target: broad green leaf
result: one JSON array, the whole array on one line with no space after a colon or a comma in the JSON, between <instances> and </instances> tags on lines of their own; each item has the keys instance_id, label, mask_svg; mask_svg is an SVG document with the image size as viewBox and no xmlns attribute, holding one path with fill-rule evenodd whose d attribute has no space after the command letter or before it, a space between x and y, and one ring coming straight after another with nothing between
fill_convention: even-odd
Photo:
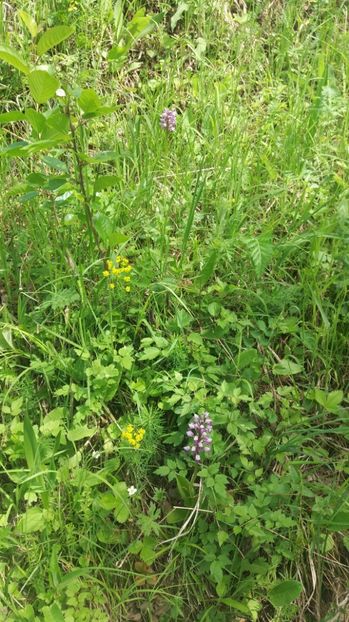
<instances>
[{"instance_id":1,"label":"broad green leaf","mask_svg":"<svg viewBox=\"0 0 349 622\"><path fill-rule=\"evenodd\" d=\"M37 51L40 56L66 39L72 35L74 31L74 27L63 25L59 25L54 27L47 30L42 36L38 42L37 47Z\"/></svg>"},{"instance_id":2,"label":"broad green leaf","mask_svg":"<svg viewBox=\"0 0 349 622\"><path fill-rule=\"evenodd\" d=\"M282 375L287 376L297 374L303 371L303 366L288 359L283 359L273 366L272 370L275 375Z\"/></svg>"},{"instance_id":3,"label":"broad green leaf","mask_svg":"<svg viewBox=\"0 0 349 622\"><path fill-rule=\"evenodd\" d=\"M78 99L78 103L81 109L86 113L92 113L98 110L102 106L101 101L99 97L96 92L92 89L83 89Z\"/></svg>"},{"instance_id":4,"label":"broad green leaf","mask_svg":"<svg viewBox=\"0 0 349 622\"><path fill-rule=\"evenodd\" d=\"M144 353L143 354L139 356L139 360L153 360L158 357L161 353L160 349L156 347L151 346L144 349Z\"/></svg>"},{"instance_id":5,"label":"broad green leaf","mask_svg":"<svg viewBox=\"0 0 349 622\"><path fill-rule=\"evenodd\" d=\"M69 441L74 442L78 441L84 438L91 437L95 434L96 430L95 428L90 428L86 425L83 425L76 428L69 430L67 437Z\"/></svg>"},{"instance_id":6,"label":"broad green leaf","mask_svg":"<svg viewBox=\"0 0 349 622\"><path fill-rule=\"evenodd\" d=\"M119 46L115 46L109 51L108 55L108 59L109 61L116 60L126 60L127 54L130 48L130 46L125 46L117 45Z\"/></svg>"},{"instance_id":7,"label":"broad green leaf","mask_svg":"<svg viewBox=\"0 0 349 622\"><path fill-rule=\"evenodd\" d=\"M166 518L166 522L171 525L171 524L175 524L179 522L184 522L189 515L190 511L188 510L183 509L179 508L177 508L170 511Z\"/></svg>"},{"instance_id":8,"label":"broad green leaf","mask_svg":"<svg viewBox=\"0 0 349 622\"><path fill-rule=\"evenodd\" d=\"M349 529L349 511L341 511L336 513L333 517L329 519L325 526L331 531L340 531Z\"/></svg>"},{"instance_id":9,"label":"broad green leaf","mask_svg":"<svg viewBox=\"0 0 349 622\"><path fill-rule=\"evenodd\" d=\"M30 470L34 469L36 461L37 449L37 442L34 430L28 415L25 415L24 418L23 430L24 438L24 452L28 467Z\"/></svg>"},{"instance_id":10,"label":"broad green leaf","mask_svg":"<svg viewBox=\"0 0 349 622\"><path fill-rule=\"evenodd\" d=\"M38 33L39 29L37 24L36 23L34 18L24 10L20 10L19 9L18 14L20 18L26 27L33 38L35 38Z\"/></svg>"},{"instance_id":11,"label":"broad green leaf","mask_svg":"<svg viewBox=\"0 0 349 622\"><path fill-rule=\"evenodd\" d=\"M58 604L56 603L51 604L53 605L42 607L42 611L44 618L44 622L64 622L64 618L61 610Z\"/></svg>"},{"instance_id":12,"label":"broad green leaf","mask_svg":"<svg viewBox=\"0 0 349 622\"><path fill-rule=\"evenodd\" d=\"M116 500L114 494L110 491L104 493L99 497L97 502L100 507L105 510L109 511L115 508L116 504Z\"/></svg>"},{"instance_id":13,"label":"broad green leaf","mask_svg":"<svg viewBox=\"0 0 349 622\"><path fill-rule=\"evenodd\" d=\"M49 99L55 95L55 93L59 86L59 82L56 77L55 77L46 71L42 70L35 70L29 73L28 79L30 91L32 96L37 103L45 103Z\"/></svg>"},{"instance_id":14,"label":"broad green leaf","mask_svg":"<svg viewBox=\"0 0 349 622\"><path fill-rule=\"evenodd\" d=\"M98 192L104 189L117 185L120 181L118 176L114 175L103 175L98 177L95 181L94 188L94 192Z\"/></svg>"},{"instance_id":15,"label":"broad green leaf","mask_svg":"<svg viewBox=\"0 0 349 622\"><path fill-rule=\"evenodd\" d=\"M113 231L113 232L109 237L109 241L111 246L114 246L123 244L130 238L121 232L117 231Z\"/></svg>"},{"instance_id":16,"label":"broad green leaf","mask_svg":"<svg viewBox=\"0 0 349 622\"><path fill-rule=\"evenodd\" d=\"M30 70L30 67L18 53L17 51L10 47L2 44L0 46L0 59L11 65L23 73L29 74Z\"/></svg>"},{"instance_id":17,"label":"broad green leaf","mask_svg":"<svg viewBox=\"0 0 349 622\"><path fill-rule=\"evenodd\" d=\"M26 120L39 135L42 131L43 131L46 126L46 120L45 116L41 113L31 108L30 108L26 110L25 115Z\"/></svg>"},{"instance_id":18,"label":"broad green leaf","mask_svg":"<svg viewBox=\"0 0 349 622\"><path fill-rule=\"evenodd\" d=\"M276 607L280 607L288 605L294 600L299 597L301 593L303 588L301 583L295 580L284 580L269 591L268 597L271 603Z\"/></svg>"},{"instance_id":19,"label":"broad green leaf","mask_svg":"<svg viewBox=\"0 0 349 622\"><path fill-rule=\"evenodd\" d=\"M101 212L97 212L93 218L93 223L96 230L98 234L101 239L106 245L110 243L110 237L113 232L113 224L110 218Z\"/></svg>"},{"instance_id":20,"label":"broad green leaf","mask_svg":"<svg viewBox=\"0 0 349 622\"><path fill-rule=\"evenodd\" d=\"M37 507L30 508L23 514L18 523L18 528L20 532L24 534L33 533L38 531L42 531L45 527L46 522L44 518L43 513L41 509Z\"/></svg>"},{"instance_id":21,"label":"broad green leaf","mask_svg":"<svg viewBox=\"0 0 349 622\"><path fill-rule=\"evenodd\" d=\"M330 392L327 392L319 389L315 389L314 394L315 400L324 408L330 412L336 411L337 407L339 406L343 399L344 395L342 390L338 390Z\"/></svg>"},{"instance_id":22,"label":"broad green leaf","mask_svg":"<svg viewBox=\"0 0 349 622\"><path fill-rule=\"evenodd\" d=\"M25 120L26 118L25 113L23 113L19 111L8 111L10 112L1 113L0 116L0 124L4 124L9 123Z\"/></svg>"}]
</instances>

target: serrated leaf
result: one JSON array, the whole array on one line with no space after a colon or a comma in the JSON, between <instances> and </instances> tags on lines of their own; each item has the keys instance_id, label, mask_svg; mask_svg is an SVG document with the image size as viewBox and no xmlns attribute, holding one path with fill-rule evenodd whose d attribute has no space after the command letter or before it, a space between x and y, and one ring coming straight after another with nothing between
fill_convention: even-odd
<instances>
[{"instance_id":1,"label":"serrated leaf","mask_svg":"<svg viewBox=\"0 0 349 622\"><path fill-rule=\"evenodd\" d=\"M18 523L18 528L20 532L26 534L41 531L45 528L45 522L42 510L37 507L32 507L27 510L21 517Z\"/></svg>"},{"instance_id":2,"label":"serrated leaf","mask_svg":"<svg viewBox=\"0 0 349 622\"><path fill-rule=\"evenodd\" d=\"M20 18L33 38L35 38L38 33L38 26L36 23L34 18L24 10L18 10L18 14Z\"/></svg>"},{"instance_id":3,"label":"serrated leaf","mask_svg":"<svg viewBox=\"0 0 349 622\"><path fill-rule=\"evenodd\" d=\"M37 51L40 56L66 39L72 35L74 31L73 27L65 25L59 25L51 28L47 30L42 36L38 42L37 47Z\"/></svg>"},{"instance_id":4,"label":"serrated leaf","mask_svg":"<svg viewBox=\"0 0 349 622\"><path fill-rule=\"evenodd\" d=\"M243 238L243 242L248 250L249 256L254 266L257 277L261 276L271 259L273 254L273 245L270 239L265 237L259 236L260 237L248 238Z\"/></svg>"},{"instance_id":5,"label":"serrated leaf","mask_svg":"<svg viewBox=\"0 0 349 622\"><path fill-rule=\"evenodd\" d=\"M52 605L43 607L42 611L44 618L44 622L64 622L64 618L61 610L57 603L53 603Z\"/></svg>"},{"instance_id":6,"label":"serrated leaf","mask_svg":"<svg viewBox=\"0 0 349 622\"><path fill-rule=\"evenodd\" d=\"M154 347L151 346L144 349L144 353L140 356L139 355L139 360L153 360L158 357L161 353L161 349Z\"/></svg>"},{"instance_id":7,"label":"serrated leaf","mask_svg":"<svg viewBox=\"0 0 349 622\"><path fill-rule=\"evenodd\" d=\"M291 360L287 359L283 359L274 365L272 369L274 375L282 375L286 376L293 375L303 372L303 368L301 364L296 363Z\"/></svg>"},{"instance_id":8,"label":"serrated leaf","mask_svg":"<svg viewBox=\"0 0 349 622\"><path fill-rule=\"evenodd\" d=\"M288 605L294 600L299 597L301 593L303 588L301 583L295 580L284 580L269 591L268 597L271 603L276 607L280 607Z\"/></svg>"},{"instance_id":9,"label":"serrated leaf","mask_svg":"<svg viewBox=\"0 0 349 622\"><path fill-rule=\"evenodd\" d=\"M29 66L20 55L16 50L8 46L1 44L0 47L0 59L4 61L14 67L18 70L25 74L29 74L30 70Z\"/></svg>"},{"instance_id":10,"label":"serrated leaf","mask_svg":"<svg viewBox=\"0 0 349 622\"><path fill-rule=\"evenodd\" d=\"M46 71L42 70L35 70L29 73L28 80L29 86L31 94L37 103L45 103L49 99L55 95L56 91L59 87L59 82L56 77L52 75Z\"/></svg>"},{"instance_id":11,"label":"serrated leaf","mask_svg":"<svg viewBox=\"0 0 349 622\"><path fill-rule=\"evenodd\" d=\"M342 401L344 396L343 391L339 390L328 392L319 389L315 389L314 394L315 399L317 403L330 412L335 411Z\"/></svg>"}]
</instances>

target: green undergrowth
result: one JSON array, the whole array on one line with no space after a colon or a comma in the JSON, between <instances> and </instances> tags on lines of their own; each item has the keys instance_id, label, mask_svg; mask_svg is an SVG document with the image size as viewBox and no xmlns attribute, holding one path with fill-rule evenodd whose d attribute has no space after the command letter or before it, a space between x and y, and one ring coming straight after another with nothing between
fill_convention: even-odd
<instances>
[{"instance_id":1,"label":"green undergrowth","mask_svg":"<svg viewBox=\"0 0 349 622\"><path fill-rule=\"evenodd\" d=\"M17 622L207 621L344 622L349 604L348 399L349 188L348 183L348 9L345 1L144 2L30 0L2 4L0 159L2 184L0 210L0 345L1 411L0 434L0 621ZM213 419L212 448L196 462L184 448L192 416L206 412ZM177 111L176 131L168 133L158 122L165 107Z\"/></svg>"}]
</instances>

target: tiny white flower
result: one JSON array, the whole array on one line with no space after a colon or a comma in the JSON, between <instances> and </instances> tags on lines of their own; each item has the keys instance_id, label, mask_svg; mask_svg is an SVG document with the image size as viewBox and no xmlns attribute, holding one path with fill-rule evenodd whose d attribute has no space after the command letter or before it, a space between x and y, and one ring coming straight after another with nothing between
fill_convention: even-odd
<instances>
[{"instance_id":1,"label":"tiny white flower","mask_svg":"<svg viewBox=\"0 0 349 622\"><path fill-rule=\"evenodd\" d=\"M132 496L136 494L137 490L134 486L131 486L128 488L128 492L129 496Z\"/></svg>"},{"instance_id":2,"label":"tiny white flower","mask_svg":"<svg viewBox=\"0 0 349 622\"><path fill-rule=\"evenodd\" d=\"M101 454L99 453L101 452L95 451L92 452L92 457L96 460L98 460L99 459Z\"/></svg>"},{"instance_id":3,"label":"tiny white flower","mask_svg":"<svg viewBox=\"0 0 349 622\"><path fill-rule=\"evenodd\" d=\"M64 97L66 96L66 92L62 88L58 88L56 91L56 96L59 97Z\"/></svg>"}]
</instances>

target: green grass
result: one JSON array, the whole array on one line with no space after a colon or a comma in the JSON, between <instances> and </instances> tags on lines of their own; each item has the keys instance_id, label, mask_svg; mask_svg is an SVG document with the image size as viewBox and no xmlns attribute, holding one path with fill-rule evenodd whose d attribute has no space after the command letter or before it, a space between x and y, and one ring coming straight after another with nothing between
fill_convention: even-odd
<instances>
[{"instance_id":1,"label":"green grass","mask_svg":"<svg viewBox=\"0 0 349 622\"><path fill-rule=\"evenodd\" d=\"M5 44L17 49L30 64L51 64L64 89L93 88L114 112L87 120L71 95L71 122L76 128L76 145L72 144L69 123L65 130L69 140L30 157L8 158L5 146L20 139L38 140L27 121L1 124L0 323L1 422L0 427L0 621L17 622L206 621L318 622L345 621L349 604L348 409L349 363L348 359L349 209L348 162L348 7L341 0L201 2L122 2L125 24L144 6L147 14L160 14L152 31L135 42L123 64L106 60L118 34L117 3L106 0L15 2L2 4L1 30ZM39 105L31 98L26 76L1 60L2 111L67 109L56 96ZM30 35L17 13L24 9L46 28L73 23L76 33L38 60ZM208 410L213 420L213 449L198 467L183 450L191 415ZM121 254L132 263L132 291L110 290L102 274L107 260ZM138 451L122 440L121 430L129 423L146 431ZM177 109L177 129L171 135L160 128L159 117L165 107ZM95 196L95 180L103 175L115 175L112 185ZM107 160L87 163L86 158L107 151L114 152ZM73 193L65 200L56 200L65 190ZM67 175L60 188L58 176Z\"/></svg>"}]
</instances>

